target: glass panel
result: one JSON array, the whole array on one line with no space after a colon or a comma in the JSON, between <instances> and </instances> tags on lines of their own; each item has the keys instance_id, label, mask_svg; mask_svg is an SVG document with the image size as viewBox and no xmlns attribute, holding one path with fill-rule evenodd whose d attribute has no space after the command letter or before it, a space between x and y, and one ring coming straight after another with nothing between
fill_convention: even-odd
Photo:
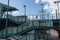
<instances>
[{"instance_id":1,"label":"glass panel","mask_svg":"<svg viewBox=\"0 0 60 40\"><path fill-rule=\"evenodd\" d=\"M27 26L25 26L24 25L23 30L26 30L27 28Z\"/></svg>"},{"instance_id":2,"label":"glass panel","mask_svg":"<svg viewBox=\"0 0 60 40\"><path fill-rule=\"evenodd\" d=\"M34 21L34 26L39 26L39 22L38 21Z\"/></svg>"},{"instance_id":3,"label":"glass panel","mask_svg":"<svg viewBox=\"0 0 60 40\"><path fill-rule=\"evenodd\" d=\"M18 28L18 32L21 32L22 31L22 27L21 29L22 26L19 26Z\"/></svg>"},{"instance_id":4,"label":"glass panel","mask_svg":"<svg viewBox=\"0 0 60 40\"><path fill-rule=\"evenodd\" d=\"M13 34L17 33L17 28L13 28L13 33L12 31Z\"/></svg>"},{"instance_id":5,"label":"glass panel","mask_svg":"<svg viewBox=\"0 0 60 40\"><path fill-rule=\"evenodd\" d=\"M47 21L40 23L40 26L48 26L53 27L53 21L49 21L45 20Z\"/></svg>"},{"instance_id":6,"label":"glass panel","mask_svg":"<svg viewBox=\"0 0 60 40\"><path fill-rule=\"evenodd\" d=\"M12 28L8 28L8 32L7 30L8 34L10 34L12 33Z\"/></svg>"},{"instance_id":7,"label":"glass panel","mask_svg":"<svg viewBox=\"0 0 60 40\"><path fill-rule=\"evenodd\" d=\"M34 35L30 35L30 40L34 40Z\"/></svg>"}]
</instances>

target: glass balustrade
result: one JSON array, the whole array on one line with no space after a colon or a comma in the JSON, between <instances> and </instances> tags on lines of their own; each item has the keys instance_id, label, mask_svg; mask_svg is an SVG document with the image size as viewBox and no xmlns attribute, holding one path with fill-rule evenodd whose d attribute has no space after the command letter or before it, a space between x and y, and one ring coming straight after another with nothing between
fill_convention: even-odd
<instances>
[{"instance_id":1,"label":"glass balustrade","mask_svg":"<svg viewBox=\"0 0 60 40\"><path fill-rule=\"evenodd\" d=\"M49 27L53 27L53 25L52 21L48 21L40 23L38 22L40 21L30 21L30 22L24 25L19 26L15 28L9 27L11 28L6 29L8 30L7 33L8 34L16 34L17 32L21 32L28 29L32 27L34 28L35 27L41 27L42 28L47 27L45 28ZM4 30L4 32L5 32L5 31Z\"/></svg>"},{"instance_id":2,"label":"glass balustrade","mask_svg":"<svg viewBox=\"0 0 60 40\"><path fill-rule=\"evenodd\" d=\"M34 35L32 34L33 35L29 35L25 37L22 37L21 40L34 40Z\"/></svg>"},{"instance_id":3,"label":"glass balustrade","mask_svg":"<svg viewBox=\"0 0 60 40\"><path fill-rule=\"evenodd\" d=\"M18 18L14 16L10 15L8 15L8 19L11 21L18 23L25 22L25 18Z\"/></svg>"},{"instance_id":4,"label":"glass balustrade","mask_svg":"<svg viewBox=\"0 0 60 40\"><path fill-rule=\"evenodd\" d=\"M24 25L23 30L26 30L27 28L27 26L25 26Z\"/></svg>"},{"instance_id":5,"label":"glass balustrade","mask_svg":"<svg viewBox=\"0 0 60 40\"><path fill-rule=\"evenodd\" d=\"M11 34L12 32L12 28L8 28L7 31L8 29L7 34Z\"/></svg>"},{"instance_id":6,"label":"glass balustrade","mask_svg":"<svg viewBox=\"0 0 60 40\"><path fill-rule=\"evenodd\" d=\"M17 32L21 32L26 31L26 30L31 28L31 27L35 28L36 27L41 27L42 28L47 27L45 28L49 27L53 27L53 21L51 20L39 20L41 19L36 20L32 20L28 19L26 22L26 26L25 24L23 24L15 28L10 27L10 29L8 26L7 31L8 29L7 34L16 34ZM16 17L14 17L10 15L8 15L8 18L12 20L14 20L18 22L22 22L22 19L24 21L26 19L23 18L19 19ZM5 32L6 28L5 30L4 28L3 35L5 35L5 34L6 30ZM1 34L2 34L2 33L1 32Z\"/></svg>"},{"instance_id":7,"label":"glass balustrade","mask_svg":"<svg viewBox=\"0 0 60 40\"><path fill-rule=\"evenodd\" d=\"M19 33L20 32L22 31L22 26L20 26L17 28Z\"/></svg>"}]
</instances>

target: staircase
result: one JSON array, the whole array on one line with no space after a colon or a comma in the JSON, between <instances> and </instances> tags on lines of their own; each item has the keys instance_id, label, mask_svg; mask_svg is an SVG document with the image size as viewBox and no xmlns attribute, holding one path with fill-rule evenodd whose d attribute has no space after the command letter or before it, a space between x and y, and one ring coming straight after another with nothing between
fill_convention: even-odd
<instances>
[{"instance_id":1,"label":"staircase","mask_svg":"<svg viewBox=\"0 0 60 40\"><path fill-rule=\"evenodd\" d=\"M0 36L1 36L0 38L2 37L2 38L5 38L6 36L16 36L16 35L22 35L32 30L41 29L41 30L49 30L49 29L53 29L53 26L51 26L51 23L49 23L49 25L47 25L47 23L46 24L43 24L38 21L35 20L29 20L25 23L19 26L14 28L14 27L12 28L12 27L9 27L7 28L7 31L6 31L6 29L3 30L2 33L0 33ZM6 32L7 32L7 35L6 35ZM2 36L3 35L3 36ZM5 35L6 35L6 36ZM5 36L5 37L4 36Z\"/></svg>"}]
</instances>

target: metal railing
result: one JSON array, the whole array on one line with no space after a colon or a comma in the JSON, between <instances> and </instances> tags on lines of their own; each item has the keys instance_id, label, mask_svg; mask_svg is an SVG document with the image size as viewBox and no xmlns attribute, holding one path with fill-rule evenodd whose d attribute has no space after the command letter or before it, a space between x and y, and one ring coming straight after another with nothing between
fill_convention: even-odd
<instances>
[{"instance_id":1,"label":"metal railing","mask_svg":"<svg viewBox=\"0 0 60 40\"><path fill-rule=\"evenodd\" d=\"M24 18L22 17L19 18L11 15L8 15L8 19L11 21L19 24L25 22L25 16ZM6 14L5 17L6 19Z\"/></svg>"},{"instance_id":2,"label":"metal railing","mask_svg":"<svg viewBox=\"0 0 60 40\"><path fill-rule=\"evenodd\" d=\"M43 27L48 28L53 27L53 23L52 20L47 20L49 21L45 20L45 22L38 22L42 20L28 20L27 23L21 25L17 27L11 28L13 27L9 27L7 28L8 32L7 30L7 35L12 34L16 34L20 32L22 32L26 30L32 28L30 27L34 27L45 28ZM3 31L3 35L6 35L4 34L5 32L5 28Z\"/></svg>"},{"instance_id":3,"label":"metal railing","mask_svg":"<svg viewBox=\"0 0 60 40\"><path fill-rule=\"evenodd\" d=\"M32 15L30 16L29 14L28 18L31 20L35 20L40 19L40 20L45 19L49 19L47 20L52 19L60 19L60 14L53 13L51 14L45 14L41 15L43 14L37 15Z\"/></svg>"},{"instance_id":4,"label":"metal railing","mask_svg":"<svg viewBox=\"0 0 60 40\"><path fill-rule=\"evenodd\" d=\"M49 30L51 26L53 29L53 23L52 19L58 19L57 17L55 18L54 18L52 14L52 16L50 15L51 16L47 15L47 18L45 15L43 19L41 16L27 16L28 18L28 20L26 20L26 23L14 28L10 27L7 28L8 32L7 30L7 35L11 34L15 34L23 32L27 30L28 29L33 28L31 27L36 28L34 27L38 28L37 27L44 29L45 28L49 28ZM2 32L1 30L0 36L5 35L5 30L6 30L5 28ZM13 18L9 16L9 18L12 18L10 19L15 20L16 17L13 17ZM48 16L49 16L49 17L48 18Z\"/></svg>"}]
</instances>

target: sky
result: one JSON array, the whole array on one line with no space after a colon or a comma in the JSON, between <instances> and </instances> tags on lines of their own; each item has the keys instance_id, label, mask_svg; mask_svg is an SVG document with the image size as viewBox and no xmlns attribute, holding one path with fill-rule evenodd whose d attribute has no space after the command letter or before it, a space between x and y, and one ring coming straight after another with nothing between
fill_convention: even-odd
<instances>
[{"instance_id":1,"label":"sky","mask_svg":"<svg viewBox=\"0 0 60 40\"><path fill-rule=\"evenodd\" d=\"M18 9L19 9L19 11L13 12L12 11L12 15L19 16L17 15L21 16L19 15L24 15L24 9L23 5L26 5L26 15L39 15L42 14L38 11L41 11L42 7L41 5L43 2L43 7L44 11L47 11L43 14L55 14L55 11L57 8L56 4L54 4L54 1L57 1L55 0L10 0L10 4L9 5ZM0 0L0 3L6 4L7 6L7 1L9 0Z\"/></svg>"}]
</instances>

